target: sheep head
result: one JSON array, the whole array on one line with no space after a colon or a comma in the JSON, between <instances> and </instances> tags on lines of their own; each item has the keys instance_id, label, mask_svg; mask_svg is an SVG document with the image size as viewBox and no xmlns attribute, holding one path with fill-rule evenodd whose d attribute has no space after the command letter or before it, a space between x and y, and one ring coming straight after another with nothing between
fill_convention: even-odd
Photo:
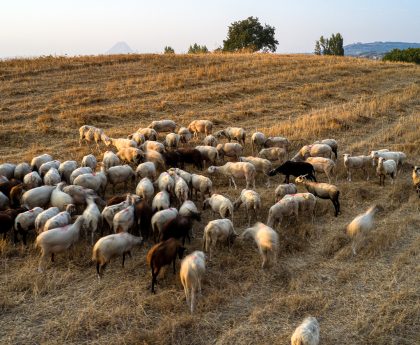
<instances>
[{"instance_id":1,"label":"sheep head","mask_svg":"<svg viewBox=\"0 0 420 345\"><path fill-rule=\"evenodd\" d=\"M211 174L213 174L217 172L217 167L215 166L210 166L208 169L208 173Z\"/></svg>"},{"instance_id":2,"label":"sheep head","mask_svg":"<svg viewBox=\"0 0 420 345\"><path fill-rule=\"evenodd\" d=\"M305 175L298 176L295 180L295 183L300 184L307 182L307 177L306 179L307 174Z\"/></svg>"}]
</instances>

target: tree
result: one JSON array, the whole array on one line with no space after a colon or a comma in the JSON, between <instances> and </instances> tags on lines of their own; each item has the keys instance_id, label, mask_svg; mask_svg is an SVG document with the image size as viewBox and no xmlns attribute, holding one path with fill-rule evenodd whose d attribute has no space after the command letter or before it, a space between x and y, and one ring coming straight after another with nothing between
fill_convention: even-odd
<instances>
[{"instance_id":1,"label":"tree","mask_svg":"<svg viewBox=\"0 0 420 345\"><path fill-rule=\"evenodd\" d=\"M165 46L164 49L164 54L175 54L175 52L173 48L169 46Z\"/></svg>"},{"instance_id":2,"label":"tree","mask_svg":"<svg viewBox=\"0 0 420 345\"><path fill-rule=\"evenodd\" d=\"M402 50L398 49L394 49L391 51L385 54L383 58L384 61L396 61L409 62L413 63L420 64L420 48L410 48Z\"/></svg>"},{"instance_id":3,"label":"tree","mask_svg":"<svg viewBox=\"0 0 420 345\"><path fill-rule=\"evenodd\" d=\"M248 50L252 52L261 50L275 52L278 42L275 38L275 28L266 24L262 26L258 19L251 16L244 20L238 21L231 24L228 29L227 39L223 41L223 51L241 51Z\"/></svg>"},{"instance_id":4,"label":"tree","mask_svg":"<svg viewBox=\"0 0 420 345\"><path fill-rule=\"evenodd\" d=\"M336 33L338 34L332 34L332 35L329 39L322 36L320 38L317 42L316 40L314 52L317 55L332 55L343 56L344 54L343 42L343 38L340 33Z\"/></svg>"},{"instance_id":5,"label":"tree","mask_svg":"<svg viewBox=\"0 0 420 345\"><path fill-rule=\"evenodd\" d=\"M205 45L201 46L196 43L193 44L195 45L190 45L188 50L188 54L194 54L207 53L209 52L207 47Z\"/></svg>"}]
</instances>

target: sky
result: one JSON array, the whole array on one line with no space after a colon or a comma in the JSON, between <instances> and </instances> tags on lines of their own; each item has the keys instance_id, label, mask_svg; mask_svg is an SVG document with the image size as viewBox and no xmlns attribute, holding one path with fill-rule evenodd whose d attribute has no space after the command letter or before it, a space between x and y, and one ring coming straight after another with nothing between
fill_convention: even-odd
<instances>
[{"instance_id":1,"label":"sky","mask_svg":"<svg viewBox=\"0 0 420 345\"><path fill-rule=\"evenodd\" d=\"M279 42L277 53L299 53L312 52L315 42L321 35L328 36L339 31L344 38L344 44L359 42L388 41L420 42L420 0L260 0L256 1L216 0L207 1L191 0L157 0L151 1L131 0L0 0L0 57L30 56L47 55L79 55L104 53L119 41L125 41L135 51L141 53L160 53L166 45L172 46L178 54L186 52L191 43L205 44L211 51L224 43L229 25L233 22L252 16L259 18L260 22L274 26L276 30L276 38Z\"/></svg>"}]
</instances>

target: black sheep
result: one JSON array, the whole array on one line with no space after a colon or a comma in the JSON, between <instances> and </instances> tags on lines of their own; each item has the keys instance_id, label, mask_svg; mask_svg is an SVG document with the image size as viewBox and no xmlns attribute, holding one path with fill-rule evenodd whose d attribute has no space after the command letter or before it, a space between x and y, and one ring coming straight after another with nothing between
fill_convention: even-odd
<instances>
[{"instance_id":1,"label":"black sheep","mask_svg":"<svg viewBox=\"0 0 420 345\"><path fill-rule=\"evenodd\" d=\"M281 174L285 175L285 183L289 183L290 175L297 177L299 176L306 175L307 178L316 182L315 172L314 168L312 164L306 162L302 162L286 161L285 163L269 172L269 176L273 176L277 174Z\"/></svg>"}]
</instances>

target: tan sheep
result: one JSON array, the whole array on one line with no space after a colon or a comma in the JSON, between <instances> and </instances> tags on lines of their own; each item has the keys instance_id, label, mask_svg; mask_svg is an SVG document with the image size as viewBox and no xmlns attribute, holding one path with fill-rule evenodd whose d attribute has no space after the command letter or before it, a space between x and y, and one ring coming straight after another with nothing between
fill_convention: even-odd
<instances>
[{"instance_id":1,"label":"tan sheep","mask_svg":"<svg viewBox=\"0 0 420 345\"><path fill-rule=\"evenodd\" d=\"M250 190L251 186L255 189L255 182L256 170L253 164L246 162L237 162L233 163L229 162L221 166L210 166L207 171L211 174L219 173L228 177L229 181L229 187L231 187L232 182L236 190L237 186L235 182L235 178L244 178L246 181L246 188Z\"/></svg>"},{"instance_id":2,"label":"tan sheep","mask_svg":"<svg viewBox=\"0 0 420 345\"><path fill-rule=\"evenodd\" d=\"M336 165L334 161L328 158L320 157L308 157L305 161L313 165L314 169L317 173L323 173L325 174L327 178L329 183L331 183L331 178L335 176L335 180L337 180L337 178L335 170Z\"/></svg>"},{"instance_id":3,"label":"tan sheep","mask_svg":"<svg viewBox=\"0 0 420 345\"><path fill-rule=\"evenodd\" d=\"M213 124L211 121L207 120L194 120L190 124L189 123L188 130L194 133L194 137L198 139L198 133L202 133L206 136L212 133L213 128Z\"/></svg>"}]
</instances>

